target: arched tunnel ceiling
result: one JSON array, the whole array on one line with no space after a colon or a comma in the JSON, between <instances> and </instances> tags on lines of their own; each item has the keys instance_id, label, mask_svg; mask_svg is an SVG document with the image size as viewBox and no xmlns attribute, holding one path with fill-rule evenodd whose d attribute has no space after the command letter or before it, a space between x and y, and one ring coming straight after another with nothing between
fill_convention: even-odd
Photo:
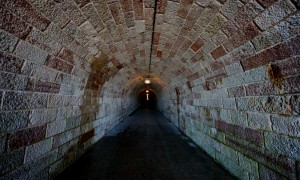
<instances>
[{"instance_id":1,"label":"arched tunnel ceiling","mask_svg":"<svg viewBox=\"0 0 300 180\"><path fill-rule=\"evenodd\" d=\"M251 44L244 44L245 48L236 49L276 22L268 22L264 24L264 17L255 20L256 16L273 3L261 0L162 0L155 1L151 0L25 0L14 0L12 1L1 1L1 11L8 11L21 17L67 48L60 51L59 55L68 56L69 50L75 54L76 58L86 60L80 63L88 71L94 71L96 78L92 78L90 84L95 84L94 80L102 84L113 77L118 76L112 80L120 88L120 92L128 91L128 88L143 88L138 79L149 76L160 80L153 81L155 86L162 87L167 85L168 87L182 85L206 75L215 76L222 75L225 65L231 64L234 60L238 60L249 53ZM279 4L294 12L293 5L286 1L280 1ZM148 74L150 55L152 49L151 73ZM24 31L15 35L21 38L26 35L26 27ZM93 64L90 69L88 63ZM269 14L264 15L266 20ZM52 52L55 57L57 52Z\"/></svg>"}]
</instances>

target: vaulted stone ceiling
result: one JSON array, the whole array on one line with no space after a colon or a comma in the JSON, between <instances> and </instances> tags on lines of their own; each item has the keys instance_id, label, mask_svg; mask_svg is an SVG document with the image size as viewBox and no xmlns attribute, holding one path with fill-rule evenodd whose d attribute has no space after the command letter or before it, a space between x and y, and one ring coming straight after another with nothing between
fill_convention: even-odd
<instances>
[{"instance_id":1,"label":"vaulted stone ceiling","mask_svg":"<svg viewBox=\"0 0 300 180\"><path fill-rule=\"evenodd\" d=\"M202 82L192 82L200 77L210 86L216 86L220 78L224 77L228 73L224 67L245 58L264 47L272 38L263 34L255 38L253 38L276 23L279 19L273 16L276 9L271 7L268 11L263 12L265 8L271 5L272 1L236 0L180 0L169 1L165 0L158 0L155 8L155 0L41 0L13 1L1 1L1 11L13 19L18 19L19 23L13 30L18 37L25 38L30 42L39 46L43 49L49 51L53 56L57 56L67 62L75 65L79 78L82 69L90 68L90 64L94 64L97 70L96 76L92 81L96 80L101 84L117 74L120 87L129 88L142 85L143 79L149 75L159 81L160 87L166 84L181 85L188 81L193 86ZM296 10L292 3L285 1L279 1L276 5L282 7L280 16L284 17ZM48 58L46 63L51 67L56 66L53 59L58 60L54 58ZM65 72L71 72L73 67L66 65L62 67ZM242 66L247 69L253 68L246 61L242 61ZM151 72L149 73L150 52L152 49ZM25 19L26 23L14 15L20 16ZM62 46L66 47L57 55ZM34 27L31 33L27 36L33 25ZM252 43L246 43L252 39Z\"/></svg>"}]
</instances>

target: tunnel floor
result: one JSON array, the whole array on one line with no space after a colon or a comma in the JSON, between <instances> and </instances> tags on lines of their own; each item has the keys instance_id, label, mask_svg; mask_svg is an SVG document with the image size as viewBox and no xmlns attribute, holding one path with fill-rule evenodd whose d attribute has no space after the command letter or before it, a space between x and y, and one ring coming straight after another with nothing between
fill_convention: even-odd
<instances>
[{"instance_id":1,"label":"tunnel floor","mask_svg":"<svg viewBox=\"0 0 300 180\"><path fill-rule=\"evenodd\" d=\"M56 180L63 179L130 179L176 179L180 180L187 179L227 179L235 179L196 146L192 141L183 134L169 121L165 118L157 110L144 108L139 110L107 134L92 148L85 154L58 176L57 175Z\"/></svg>"}]
</instances>

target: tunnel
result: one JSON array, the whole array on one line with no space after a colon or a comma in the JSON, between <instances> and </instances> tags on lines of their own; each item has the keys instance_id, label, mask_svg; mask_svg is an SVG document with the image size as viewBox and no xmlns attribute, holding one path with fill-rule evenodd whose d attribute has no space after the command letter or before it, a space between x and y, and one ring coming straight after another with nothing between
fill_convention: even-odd
<instances>
[{"instance_id":1,"label":"tunnel","mask_svg":"<svg viewBox=\"0 0 300 180\"><path fill-rule=\"evenodd\" d=\"M54 179L77 162L98 144L106 140L114 129L129 122L128 118L158 116L166 121L153 121L163 127L167 124L176 127L181 137L185 137L201 152L234 178L241 179L300 179L300 0L0 0L0 179ZM185 161L175 155L166 157L171 160ZM182 143L173 143L175 149L184 148ZM172 149L159 143L159 147L167 148L169 153L174 153ZM190 162L196 170L197 163ZM187 169L181 173L193 173ZM105 149L98 148L99 153Z\"/></svg>"}]
</instances>

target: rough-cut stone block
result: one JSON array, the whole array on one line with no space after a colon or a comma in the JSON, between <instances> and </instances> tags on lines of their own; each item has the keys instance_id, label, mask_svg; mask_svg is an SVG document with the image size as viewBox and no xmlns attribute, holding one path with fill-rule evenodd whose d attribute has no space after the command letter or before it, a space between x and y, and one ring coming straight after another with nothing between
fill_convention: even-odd
<instances>
[{"instance_id":1,"label":"rough-cut stone block","mask_svg":"<svg viewBox=\"0 0 300 180\"><path fill-rule=\"evenodd\" d=\"M16 16L4 9L4 7L0 6L0 28L12 34L17 37L22 38L20 39L25 39L26 37L30 32L32 28L32 27ZM4 2L6 1L2 1L0 2Z\"/></svg>"},{"instance_id":2,"label":"rough-cut stone block","mask_svg":"<svg viewBox=\"0 0 300 180\"><path fill-rule=\"evenodd\" d=\"M23 164L24 156L25 153L24 148L19 148L21 149L14 150L8 153L2 154L0 156L0 174L1 176L13 170L19 166Z\"/></svg>"},{"instance_id":3,"label":"rough-cut stone block","mask_svg":"<svg viewBox=\"0 0 300 180\"><path fill-rule=\"evenodd\" d=\"M128 12L133 10L132 4L132 0L120 0L120 5L121 3L122 9L125 11L123 12ZM145 2L145 6L146 6L146 2L144 1Z\"/></svg>"},{"instance_id":4,"label":"rough-cut stone block","mask_svg":"<svg viewBox=\"0 0 300 180\"><path fill-rule=\"evenodd\" d=\"M80 144L83 144L84 143L90 139L94 136L94 129L91 130L80 136L80 141L79 139Z\"/></svg>"},{"instance_id":5,"label":"rough-cut stone block","mask_svg":"<svg viewBox=\"0 0 300 180\"><path fill-rule=\"evenodd\" d=\"M201 38L197 38L191 47L191 49L195 52L199 50L204 44L203 40Z\"/></svg>"},{"instance_id":6,"label":"rough-cut stone block","mask_svg":"<svg viewBox=\"0 0 300 180\"><path fill-rule=\"evenodd\" d=\"M260 178L263 179L268 179L272 180L270 179L274 180L272 179L276 180L279 179L277 180L281 179L279 180L286 180L287 178L275 171L262 165L259 166L259 170Z\"/></svg>"},{"instance_id":7,"label":"rough-cut stone block","mask_svg":"<svg viewBox=\"0 0 300 180\"><path fill-rule=\"evenodd\" d=\"M247 115L248 123L249 127L255 129L271 130L271 123L269 115L266 114L252 113L249 112Z\"/></svg>"},{"instance_id":8,"label":"rough-cut stone block","mask_svg":"<svg viewBox=\"0 0 300 180\"><path fill-rule=\"evenodd\" d=\"M8 148L11 149L15 149L24 146L32 144L44 139L44 138L46 134L46 126L44 125L42 126L41 126L25 129L9 133L8 138Z\"/></svg>"},{"instance_id":9,"label":"rough-cut stone block","mask_svg":"<svg viewBox=\"0 0 300 180\"><path fill-rule=\"evenodd\" d=\"M143 20L144 18L144 14L143 1L136 0L132 0L133 4L133 8L135 13L134 12L135 16L135 20Z\"/></svg>"},{"instance_id":10,"label":"rough-cut stone block","mask_svg":"<svg viewBox=\"0 0 300 180\"><path fill-rule=\"evenodd\" d=\"M228 0L222 8L221 11L221 13L229 19L231 19L238 11L243 5L239 0Z\"/></svg>"},{"instance_id":11,"label":"rough-cut stone block","mask_svg":"<svg viewBox=\"0 0 300 180\"><path fill-rule=\"evenodd\" d=\"M19 16L24 20L29 23L38 28L41 30L45 30L48 25L50 24L50 21L46 18L40 15L32 6L29 2L21 0L14 0L12 1L7 2L5 1L1 1L1 6L6 8L6 9Z\"/></svg>"},{"instance_id":12,"label":"rough-cut stone block","mask_svg":"<svg viewBox=\"0 0 300 180\"><path fill-rule=\"evenodd\" d=\"M27 91L44 92L51 93L58 93L60 89L60 86L62 85L58 84L49 82L46 82L34 79L32 79L28 81L26 88Z\"/></svg>"},{"instance_id":13,"label":"rough-cut stone block","mask_svg":"<svg viewBox=\"0 0 300 180\"><path fill-rule=\"evenodd\" d=\"M259 176L258 167L258 163L251 159L247 157L240 153L238 153L239 161L239 165L245 170L256 177L257 179Z\"/></svg>"},{"instance_id":14,"label":"rough-cut stone block","mask_svg":"<svg viewBox=\"0 0 300 180\"><path fill-rule=\"evenodd\" d=\"M281 156L279 156L273 153L272 154L261 150L259 148L255 147L250 144L246 144L242 142L240 142L228 136L226 136L226 143L229 144L239 151L248 156L252 157L252 158L260 163L272 168L273 169L279 172L288 176L292 179L295 179L296 172L295 165L295 161L291 159Z\"/></svg>"},{"instance_id":15,"label":"rough-cut stone block","mask_svg":"<svg viewBox=\"0 0 300 180\"><path fill-rule=\"evenodd\" d=\"M50 54L57 54L60 49L61 49L61 45L49 37L43 34L43 33L38 30L34 28L27 37L26 40L27 41L33 45L34 45L47 52Z\"/></svg>"},{"instance_id":16,"label":"rough-cut stone block","mask_svg":"<svg viewBox=\"0 0 300 180\"><path fill-rule=\"evenodd\" d=\"M41 172L42 172L53 163L57 160L57 153L58 153L57 149L52 151L51 151L43 155L39 158L24 165L20 167L8 174L4 176L4 179L33 179L38 176L39 176Z\"/></svg>"},{"instance_id":17,"label":"rough-cut stone block","mask_svg":"<svg viewBox=\"0 0 300 180\"><path fill-rule=\"evenodd\" d=\"M5 110L23 110L30 109L45 108L47 104L47 96L43 94L30 93L14 92L6 92L5 95L3 102L3 106L2 109Z\"/></svg>"},{"instance_id":18,"label":"rough-cut stone block","mask_svg":"<svg viewBox=\"0 0 300 180\"><path fill-rule=\"evenodd\" d=\"M118 24L122 23L123 18L121 12L121 7L119 3L118 2L116 3L109 4L109 8L114 19L116 24L118 25Z\"/></svg>"},{"instance_id":19,"label":"rough-cut stone block","mask_svg":"<svg viewBox=\"0 0 300 180\"><path fill-rule=\"evenodd\" d=\"M47 66L57 70L60 71L70 74L72 70L74 67L74 66L62 60L61 59L54 56L49 56L46 61L45 64Z\"/></svg>"},{"instance_id":20,"label":"rough-cut stone block","mask_svg":"<svg viewBox=\"0 0 300 180\"><path fill-rule=\"evenodd\" d=\"M48 55L46 52L24 41L21 41L18 45L15 51L15 54L20 57L38 64L43 64L45 61Z\"/></svg>"},{"instance_id":21,"label":"rough-cut stone block","mask_svg":"<svg viewBox=\"0 0 300 180\"><path fill-rule=\"evenodd\" d=\"M265 137L265 144L267 149L272 152L282 154L286 156L290 157L297 160L300 160L300 140L296 138L292 138L287 136L271 133L266 132L264 135Z\"/></svg>"},{"instance_id":22,"label":"rough-cut stone block","mask_svg":"<svg viewBox=\"0 0 300 180\"><path fill-rule=\"evenodd\" d=\"M4 73L0 72L0 80L1 78L0 85L0 89L9 90L25 90L26 84L28 80L28 78L26 77L14 74Z\"/></svg>"},{"instance_id":23,"label":"rough-cut stone block","mask_svg":"<svg viewBox=\"0 0 300 180\"><path fill-rule=\"evenodd\" d=\"M49 139L44 140L26 147L25 156L24 162L25 164L36 159L42 155L50 151L52 147L52 138L47 138Z\"/></svg>"},{"instance_id":24,"label":"rough-cut stone block","mask_svg":"<svg viewBox=\"0 0 300 180\"><path fill-rule=\"evenodd\" d=\"M133 12L128 12L124 15L125 19L125 22L127 27L129 28L135 26L134 16Z\"/></svg>"},{"instance_id":25,"label":"rough-cut stone block","mask_svg":"<svg viewBox=\"0 0 300 180\"><path fill-rule=\"evenodd\" d=\"M226 73L230 76L230 75L237 74L243 72L243 69L240 63L241 62L238 62L225 66Z\"/></svg>"},{"instance_id":26,"label":"rough-cut stone block","mask_svg":"<svg viewBox=\"0 0 300 180\"><path fill-rule=\"evenodd\" d=\"M19 39L11 35L4 31L0 30L0 50L6 52L12 52L14 49L17 43L18 40Z\"/></svg>"},{"instance_id":27,"label":"rough-cut stone block","mask_svg":"<svg viewBox=\"0 0 300 180\"><path fill-rule=\"evenodd\" d=\"M262 97L253 97L241 98L237 98L237 106L239 110L251 111L256 112L254 111L262 112L266 112L273 113L290 115L294 113L297 114L299 110L299 109L296 104L298 100L298 96L292 97L294 96L273 96L267 97L269 96L264 96Z\"/></svg>"},{"instance_id":28,"label":"rough-cut stone block","mask_svg":"<svg viewBox=\"0 0 300 180\"><path fill-rule=\"evenodd\" d=\"M23 128L27 126L29 121L29 111L18 111L16 112L1 112L0 115L0 132L4 132L11 131L18 129Z\"/></svg>"},{"instance_id":29,"label":"rough-cut stone block","mask_svg":"<svg viewBox=\"0 0 300 180\"><path fill-rule=\"evenodd\" d=\"M69 18L70 19L75 22L75 24L79 26L81 24L85 21L86 21L86 17L82 14L79 8L74 1L55 1L57 4L64 12Z\"/></svg>"},{"instance_id":30,"label":"rough-cut stone block","mask_svg":"<svg viewBox=\"0 0 300 180\"><path fill-rule=\"evenodd\" d=\"M53 147L58 147L79 136L80 134L80 128L77 128L70 130L63 133L59 134L55 136L54 135L53 142Z\"/></svg>"},{"instance_id":31,"label":"rough-cut stone block","mask_svg":"<svg viewBox=\"0 0 300 180\"><path fill-rule=\"evenodd\" d=\"M164 14L166 11L167 6L168 2L167 0L159 0L157 3L157 13L160 14Z\"/></svg>"},{"instance_id":32,"label":"rough-cut stone block","mask_svg":"<svg viewBox=\"0 0 300 180\"><path fill-rule=\"evenodd\" d=\"M226 122L221 121L217 121L216 126L216 128L222 131L231 133L232 134L239 138L240 138L259 146L263 143L263 137L260 131L255 130L248 128L244 128L240 126L226 123Z\"/></svg>"},{"instance_id":33,"label":"rough-cut stone block","mask_svg":"<svg viewBox=\"0 0 300 180\"><path fill-rule=\"evenodd\" d=\"M269 8L260 15L257 17L255 19L256 24L263 30L265 30L271 26L277 23L284 18L292 13L297 10L293 4L289 1L281 0L275 3Z\"/></svg>"},{"instance_id":34,"label":"rough-cut stone block","mask_svg":"<svg viewBox=\"0 0 300 180\"><path fill-rule=\"evenodd\" d=\"M225 55L226 53L225 48L224 50L223 46L219 46L219 47L212 51L211 54L212 56L215 60Z\"/></svg>"},{"instance_id":35,"label":"rough-cut stone block","mask_svg":"<svg viewBox=\"0 0 300 180\"><path fill-rule=\"evenodd\" d=\"M300 122L300 118L298 117L293 117L295 116L290 117L286 116L273 115L271 116L272 128L274 132L276 132L292 136L299 137L300 137L300 128L299 124Z\"/></svg>"},{"instance_id":36,"label":"rough-cut stone block","mask_svg":"<svg viewBox=\"0 0 300 180\"><path fill-rule=\"evenodd\" d=\"M50 137L54 135L58 134L64 131L66 127L66 120L61 120L61 118L59 118L59 120L52 122L47 125L47 132L46 137Z\"/></svg>"}]
</instances>

